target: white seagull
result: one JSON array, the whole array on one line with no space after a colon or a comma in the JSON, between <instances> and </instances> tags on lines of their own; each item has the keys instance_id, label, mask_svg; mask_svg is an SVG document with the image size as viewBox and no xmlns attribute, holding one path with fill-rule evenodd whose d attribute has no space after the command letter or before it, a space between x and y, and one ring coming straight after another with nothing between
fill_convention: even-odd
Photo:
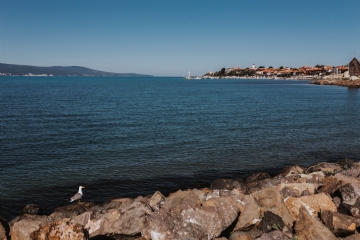
<instances>
[{"instance_id":1,"label":"white seagull","mask_svg":"<svg viewBox=\"0 0 360 240\"><path fill-rule=\"evenodd\" d=\"M70 202L77 201L75 200L79 200L81 199L83 195L82 190L82 188L86 188L83 186L79 186L79 190L78 193L75 194L70 200Z\"/></svg>"}]
</instances>

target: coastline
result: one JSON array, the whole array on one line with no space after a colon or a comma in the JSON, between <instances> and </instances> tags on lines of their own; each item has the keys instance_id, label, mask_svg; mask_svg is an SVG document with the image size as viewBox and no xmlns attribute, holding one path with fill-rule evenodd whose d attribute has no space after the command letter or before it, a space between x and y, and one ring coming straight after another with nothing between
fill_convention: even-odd
<instances>
[{"instance_id":1,"label":"coastline","mask_svg":"<svg viewBox=\"0 0 360 240\"><path fill-rule=\"evenodd\" d=\"M312 81L311 80L310 84L323 85L329 85L342 86L352 88L360 88L360 80L352 80L334 79L317 79Z\"/></svg>"},{"instance_id":2,"label":"coastline","mask_svg":"<svg viewBox=\"0 0 360 240\"><path fill-rule=\"evenodd\" d=\"M255 173L244 179L218 179L212 182L209 188L179 190L166 197L158 191L148 196L140 196L134 199L126 198L109 200L99 205L89 202L74 203L55 209L51 215L38 215L41 206L29 204L24 209L24 214L15 218L8 222L4 219L0 218L3 228L0 227L0 240L11 234L11 239L47 239L51 236L57 239L103 239L131 239L135 240L156 239L216 239L220 240L257 239L344 239L348 240L359 239L360 221L360 162L347 159L340 162L334 163L322 162L306 167L296 165L286 167L278 173L274 175L264 172Z\"/></svg>"}]
</instances>

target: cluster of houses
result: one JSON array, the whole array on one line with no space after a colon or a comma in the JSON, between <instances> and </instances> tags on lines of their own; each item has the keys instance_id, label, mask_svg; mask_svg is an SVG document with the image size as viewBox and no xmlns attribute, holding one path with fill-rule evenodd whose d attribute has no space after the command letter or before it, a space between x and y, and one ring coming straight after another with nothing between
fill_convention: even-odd
<instances>
[{"instance_id":1,"label":"cluster of houses","mask_svg":"<svg viewBox=\"0 0 360 240\"><path fill-rule=\"evenodd\" d=\"M316 65L315 67L305 66L298 68L283 67L275 68L271 67L265 68L264 66L256 67L254 63L250 68L241 69L243 68L228 68L218 72L214 73L211 72L203 76L208 78L217 77L241 77L264 78L279 78L310 79L319 78L342 79L350 79L355 80L360 78L360 65L359 61L354 57L347 66L332 66Z\"/></svg>"}]
</instances>

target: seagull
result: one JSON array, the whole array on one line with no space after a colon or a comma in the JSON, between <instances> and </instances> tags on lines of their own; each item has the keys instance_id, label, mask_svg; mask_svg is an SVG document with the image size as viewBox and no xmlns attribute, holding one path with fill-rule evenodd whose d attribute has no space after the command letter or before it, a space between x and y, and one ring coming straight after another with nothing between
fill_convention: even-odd
<instances>
[{"instance_id":1,"label":"seagull","mask_svg":"<svg viewBox=\"0 0 360 240\"><path fill-rule=\"evenodd\" d=\"M81 199L83 195L82 190L82 188L86 188L83 186L79 186L79 190L78 193L77 193L71 198L69 202L73 202L74 201L79 200Z\"/></svg>"}]
</instances>

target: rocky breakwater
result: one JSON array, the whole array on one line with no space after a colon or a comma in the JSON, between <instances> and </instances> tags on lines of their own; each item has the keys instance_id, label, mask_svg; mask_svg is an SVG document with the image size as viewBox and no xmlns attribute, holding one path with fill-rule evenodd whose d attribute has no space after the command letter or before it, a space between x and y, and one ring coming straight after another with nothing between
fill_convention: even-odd
<instances>
[{"instance_id":1,"label":"rocky breakwater","mask_svg":"<svg viewBox=\"0 0 360 240\"><path fill-rule=\"evenodd\" d=\"M110 200L100 205L87 202L76 203L56 209L51 215L37 215L38 211L36 206L31 205L26 208L26 213L8 222L1 218L0 240L11 237L12 240L68 240L102 239L143 240L151 239L156 240L179 239L190 240L194 239L249 240L253 239L266 240L302 240L308 239L321 240L342 239L351 240L360 239L360 163L349 160L336 163L320 163L306 168L295 165L287 167L274 177L264 172L254 174L244 179L219 179L214 181L209 188L180 190L165 197L159 191L147 197L127 198Z\"/></svg>"},{"instance_id":2,"label":"rocky breakwater","mask_svg":"<svg viewBox=\"0 0 360 240\"><path fill-rule=\"evenodd\" d=\"M312 81L311 80L310 84L325 85L332 85L348 87L353 88L360 88L360 80L351 80L333 79L317 79Z\"/></svg>"}]
</instances>

